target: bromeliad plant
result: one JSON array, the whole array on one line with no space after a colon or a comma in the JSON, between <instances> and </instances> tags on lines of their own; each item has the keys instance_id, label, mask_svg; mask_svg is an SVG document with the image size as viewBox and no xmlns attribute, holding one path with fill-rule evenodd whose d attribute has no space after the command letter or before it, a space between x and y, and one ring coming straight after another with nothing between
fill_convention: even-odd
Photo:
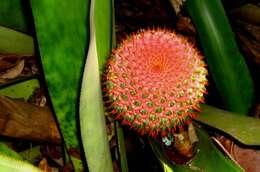
<instances>
[{"instance_id":1,"label":"bromeliad plant","mask_svg":"<svg viewBox=\"0 0 260 172\"><path fill-rule=\"evenodd\" d=\"M44 73L52 103L61 129L66 147L69 153L74 151L81 146L77 136L77 121L76 116L78 105L77 101L80 96L80 126L81 138L89 171L93 172L100 171L113 172L113 167L106 132L100 82L103 66L111 50L112 38L112 1L96 0L91 1L90 22L90 37L88 50L86 50L88 43L87 37L89 29L86 23L88 16L88 3L83 0L78 0L72 2L56 1L39 1L31 0L31 6L42 64L44 69ZM157 29L139 32L123 42L119 48L115 49L111 57L108 61L102 83L105 97L105 105L115 117L125 124L142 134L146 134L155 137L169 137L177 130L188 123L194 118L194 114L200 111L199 104L203 102L203 96L207 84L206 77L207 73L201 54L181 36L169 31ZM220 0L187 0L186 6L197 28L209 67L220 93L228 110L246 114L251 104L253 92L251 80L247 67L237 49ZM203 122L227 132L245 144L259 145L260 136L258 136L259 122L249 117L240 116L203 105L198 119ZM153 150L158 156L166 171L173 171L182 172L203 170L211 172L216 171L215 167L224 172L242 171L232 163L217 150L208 138L206 132L198 129L198 134L200 138L198 149L200 150L188 166L168 165L161 150L152 143ZM23 34L12 33L1 27L0 32L0 48L0 53L14 53L21 52L17 45L10 48L5 46L16 45L18 37L23 39L21 45L26 46L22 50L30 53L34 53L33 39ZM0 154L0 166L11 169L10 163L21 171L29 171L28 167L35 171L39 170L15 160L8 160ZM75 171L82 171L81 161L68 154L73 162ZM88 52L80 95L79 94L79 90L86 52ZM123 167L121 162L121 171L127 171L127 166ZM119 145L119 151L122 158L123 152ZM230 126L234 120L237 125ZM13 42L7 45L6 40ZM17 27L18 31L25 27ZM17 0L17 7L21 3Z\"/></svg>"},{"instance_id":2,"label":"bromeliad plant","mask_svg":"<svg viewBox=\"0 0 260 172\"><path fill-rule=\"evenodd\" d=\"M175 131L179 128L190 122L196 116L195 111L200 112L199 103L203 103L204 99L203 95L206 91L205 85L207 85L205 62L199 52L182 36L170 31L158 29L142 31L133 35L122 43L118 48L114 50L107 64L103 79L103 89L105 97L105 103L112 114L124 124L140 133L141 135L146 134L156 138L159 135L163 137L168 136L172 136Z\"/></svg>"}]
</instances>

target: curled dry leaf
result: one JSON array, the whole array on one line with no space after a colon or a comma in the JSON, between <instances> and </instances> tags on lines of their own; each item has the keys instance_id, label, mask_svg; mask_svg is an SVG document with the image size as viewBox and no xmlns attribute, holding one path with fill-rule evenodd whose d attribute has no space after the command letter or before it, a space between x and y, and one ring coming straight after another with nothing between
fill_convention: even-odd
<instances>
[{"instance_id":1,"label":"curled dry leaf","mask_svg":"<svg viewBox=\"0 0 260 172\"><path fill-rule=\"evenodd\" d=\"M174 9L177 15L181 10L181 8L182 6L186 0L170 0L171 3L174 8Z\"/></svg>"},{"instance_id":2,"label":"curled dry leaf","mask_svg":"<svg viewBox=\"0 0 260 172\"><path fill-rule=\"evenodd\" d=\"M0 54L0 82L1 86L3 84L10 83L10 82L24 78L26 78L39 73L38 68L36 63L36 59L32 56L24 56L12 54Z\"/></svg>"},{"instance_id":3,"label":"curled dry leaf","mask_svg":"<svg viewBox=\"0 0 260 172\"><path fill-rule=\"evenodd\" d=\"M20 60L20 56L8 55L0 55L0 72L4 72L9 69L15 66L18 60Z\"/></svg>"},{"instance_id":4,"label":"curled dry leaf","mask_svg":"<svg viewBox=\"0 0 260 172\"><path fill-rule=\"evenodd\" d=\"M20 61L13 67L5 72L6 73L0 74L0 79L11 79L15 78L21 74L24 68L25 62L26 61L22 60Z\"/></svg>"}]
</instances>

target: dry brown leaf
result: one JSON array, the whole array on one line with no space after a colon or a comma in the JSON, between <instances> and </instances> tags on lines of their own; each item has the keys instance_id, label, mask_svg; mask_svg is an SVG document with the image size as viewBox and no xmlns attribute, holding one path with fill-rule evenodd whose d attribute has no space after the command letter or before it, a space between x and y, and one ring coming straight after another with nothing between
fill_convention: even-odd
<instances>
[{"instance_id":1,"label":"dry brown leaf","mask_svg":"<svg viewBox=\"0 0 260 172\"><path fill-rule=\"evenodd\" d=\"M0 95L0 135L25 139L56 143L61 143L61 137L57 128L55 120L51 111L48 107L39 107L23 101L24 100L17 100L11 99Z\"/></svg>"},{"instance_id":2,"label":"dry brown leaf","mask_svg":"<svg viewBox=\"0 0 260 172\"><path fill-rule=\"evenodd\" d=\"M10 54L6 55L7 54L0 54L0 72L4 72L9 69L13 67L17 64L17 62L24 58L23 56L14 55Z\"/></svg>"},{"instance_id":3,"label":"dry brown leaf","mask_svg":"<svg viewBox=\"0 0 260 172\"><path fill-rule=\"evenodd\" d=\"M237 36L239 40L242 44L242 47L244 51L248 54L248 57L253 58L254 62L260 65L260 45L257 41L250 39L242 33L241 32L237 32Z\"/></svg>"},{"instance_id":4,"label":"dry brown leaf","mask_svg":"<svg viewBox=\"0 0 260 172\"><path fill-rule=\"evenodd\" d=\"M39 74L39 71L37 65L36 59L32 56L21 56L13 54L0 54L0 85L9 84L12 82L18 81L32 76L33 75Z\"/></svg>"},{"instance_id":5,"label":"dry brown leaf","mask_svg":"<svg viewBox=\"0 0 260 172\"><path fill-rule=\"evenodd\" d=\"M54 172L52 169L48 164L47 160L45 158L41 160L38 166L39 166L40 169L44 172Z\"/></svg>"},{"instance_id":6,"label":"dry brown leaf","mask_svg":"<svg viewBox=\"0 0 260 172\"><path fill-rule=\"evenodd\" d=\"M171 3L177 15L181 10L181 8L184 3L186 0L170 0Z\"/></svg>"},{"instance_id":7,"label":"dry brown leaf","mask_svg":"<svg viewBox=\"0 0 260 172\"><path fill-rule=\"evenodd\" d=\"M20 61L13 67L5 72L6 73L0 74L0 79L11 79L15 78L21 74L24 68L25 62L26 61L22 60Z\"/></svg>"},{"instance_id":8,"label":"dry brown leaf","mask_svg":"<svg viewBox=\"0 0 260 172\"><path fill-rule=\"evenodd\" d=\"M244 168L246 172L259 172L260 170L260 150L258 150L251 148L244 148L235 144L234 143L233 149L232 147L231 153L236 161Z\"/></svg>"},{"instance_id":9,"label":"dry brown leaf","mask_svg":"<svg viewBox=\"0 0 260 172\"><path fill-rule=\"evenodd\" d=\"M15 64L9 62L4 60L0 60L0 72L2 72L15 66Z\"/></svg>"},{"instance_id":10,"label":"dry brown leaf","mask_svg":"<svg viewBox=\"0 0 260 172\"><path fill-rule=\"evenodd\" d=\"M243 168L247 172L259 172L260 170L260 166L259 161L260 163L260 150L259 150L254 147L246 147L235 143L231 140L223 136L218 136L220 137L214 137L213 139L220 147L231 160Z\"/></svg>"},{"instance_id":11,"label":"dry brown leaf","mask_svg":"<svg viewBox=\"0 0 260 172\"><path fill-rule=\"evenodd\" d=\"M245 21L249 22L253 24L258 25L260 24L260 6L258 5L256 5L248 3L246 4L234 9L231 11L230 12L233 17L237 19L238 18Z\"/></svg>"},{"instance_id":12,"label":"dry brown leaf","mask_svg":"<svg viewBox=\"0 0 260 172\"><path fill-rule=\"evenodd\" d=\"M235 20L234 23L234 28L235 30L239 30L239 29L244 31L244 32L248 33L248 36L253 37L251 38L259 42L260 42L260 26L251 24L247 22L239 20Z\"/></svg>"},{"instance_id":13,"label":"dry brown leaf","mask_svg":"<svg viewBox=\"0 0 260 172\"><path fill-rule=\"evenodd\" d=\"M189 135L187 131L180 131L180 133L176 134L174 134L175 142L173 145L173 146L178 153L184 156L189 158L193 156L193 146L189 138Z\"/></svg>"},{"instance_id":14,"label":"dry brown leaf","mask_svg":"<svg viewBox=\"0 0 260 172\"><path fill-rule=\"evenodd\" d=\"M181 32L186 34L196 36L196 30L191 20L191 18L184 16L179 15L179 16L176 26L177 28L176 29Z\"/></svg>"}]
</instances>

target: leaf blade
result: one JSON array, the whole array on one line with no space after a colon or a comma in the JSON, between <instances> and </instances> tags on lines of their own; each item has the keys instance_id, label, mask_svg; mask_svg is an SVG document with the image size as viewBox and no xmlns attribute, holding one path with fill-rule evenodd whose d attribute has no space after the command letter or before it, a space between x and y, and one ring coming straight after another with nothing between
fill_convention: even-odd
<instances>
[{"instance_id":1,"label":"leaf blade","mask_svg":"<svg viewBox=\"0 0 260 172\"><path fill-rule=\"evenodd\" d=\"M254 96L253 82L251 77L247 66L244 59L241 54L240 54L236 43L230 26L223 7L220 0L213 0L209 1L205 0L187 0L185 5L195 25L199 35L200 41L207 59L207 63L212 76L216 84L217 88L227 110L237 112L241 115L246 115L251 107Z\"/></svg>"},{"instance_id":2,"label":"leaf blade","mask_svg":"<svg viewBox=\"0 0 260 172\"><path fill-rule=\"evenodd\" d=\"M88 43L88 23L89 1L82 0L66 1L60 0L50 1L46 0L44 1L30 0L36 31L38 44L45 77L52 104L66 145L67 151L74 150L78 150L75 152L79 152L80 146L77 123L78 103L82 73L84 68L85 56L86 50ZM73 155L70 156L76 172L82 170L82 161L76 157L77 158L72 158Z\"/></svg>"},{"instance_id":3,"label":"leaf blade","mask_svg":"<svg viewBox=\"0 0 260 172\"><path fill-rule=\"evenodd\" d=\"M242 143L248 145L260 145L260 133L259 135L260 127L260 120L252 117L249 117L226 111L211 106L205 105L201 105L202 111L196 120L203 123L211 126L225 132L233 137Z\"/></svg>"},{"instance_id":4,"label":"leaf blade","mask_svg":"<svg viewBox=\"0 0 260 172\"><path fill-rule=\"evenodd\" d=\"M100 78L100 74L103 67L99 68L100 64L104 64L105 60L108 56L111 50L111 43L107 43L108 41L111 42L111 23L104 21L111 21L111 2L107 0L108 1L93 0L95 1L91 1L90 24L90 42L89 49L85 66L82 84L80 100L80 123L81 135L86 158L90 172L104 172L102 171L112 172L113 168L106 130L102 96ZM98 164L95 162L99 162Z\"/></svg>"},{"instance_id":5,"label":"leaf blade","mask_svg":"<svg viewBox=\"0 0 260 172\"><path fill-rule=\"evenodd\" d=\"M0 26L0 53L5 54L9 54L28 55L33 55L34 53L34 47L33 38L30 36L2 26Z\"/></svg>"},{"instance_id":6,"label":"leaf blade","mask_svg":"<svg viewBox=\"0 0 260 172\"><path fill-rule=\"evenodd\" d=\"M29 79L31 80L24 81L16 84L12 84L12 85L2 88L0 88L0 95L5 96L7 96L11 98L24 98L26 100L32 95L35 89L40 87L40 84L38 80L36 79Z\"/></svg>"}]
</instances>

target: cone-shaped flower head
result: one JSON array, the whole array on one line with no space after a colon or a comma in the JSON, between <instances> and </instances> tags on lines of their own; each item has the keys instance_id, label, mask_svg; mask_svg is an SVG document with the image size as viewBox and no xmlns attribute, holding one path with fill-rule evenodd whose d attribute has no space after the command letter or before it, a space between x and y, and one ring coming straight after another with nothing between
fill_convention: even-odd
<instances>
[{"instance_id":1,"label":"cone-shaped flower head","mask_svg":"<svg viewBox=\"0 0 260 172\"><path fill-rule=\"evenodd\" d=\"M163 136L168 133L174 132L178 126L182 126L188 121L195 117L194 111L199 111L199 103L204 101L203 95L206 91L205 86L207 83L206 76L207 72L204 61L199 53L184 37L180 36L173 32L161 30L147 30L133 35L122 43L120 47L114 50L107 64L103 79L103 88L105 96L108 98L107 105L109 101L111 113L124 124L128 125L142 134L148 134L155 137L159 134Z\"/></svg>"}]
</instances>

